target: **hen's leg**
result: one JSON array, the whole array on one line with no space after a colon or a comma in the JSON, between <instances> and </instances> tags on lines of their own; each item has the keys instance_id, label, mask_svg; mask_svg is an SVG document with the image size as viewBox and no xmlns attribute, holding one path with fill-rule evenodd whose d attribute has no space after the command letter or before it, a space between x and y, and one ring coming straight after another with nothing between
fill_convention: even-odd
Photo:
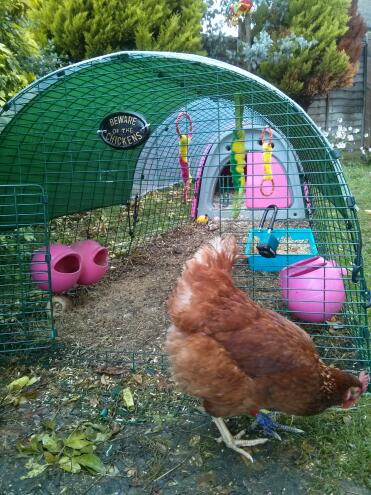
<instances>
[{"instance_id":1,"label":"hen's leg","mask_svg":"<svg viewBox=\"0 0 371 495\"><path fill-rule=\"evenodd\" d=\"M259 426L263 429L264 433L277 439L277 440L281 440L280 435L274 430L280 430L293 433L304 433L304 431L300 429L280 424L272 419L271 414L267 414L262 412L260 412L255 416L255 420L252 426L253 429Z\"/></svg>"},{"instance_id":2,"label":"hen's leg","mask_svg":"<svg viewBox=\"0 0 371 495\"><path fill-rule=\"evenodd\" d=\"M253 459L251 455L240 447L254 446L265 443L269 439L244 440L239 439L245 432L243 431L234 437L233 437L222 418L217 418L213 417L212 419L217 427L226 446L239 453L248 459L253 463Z\"/></svg>"}]
</instances>

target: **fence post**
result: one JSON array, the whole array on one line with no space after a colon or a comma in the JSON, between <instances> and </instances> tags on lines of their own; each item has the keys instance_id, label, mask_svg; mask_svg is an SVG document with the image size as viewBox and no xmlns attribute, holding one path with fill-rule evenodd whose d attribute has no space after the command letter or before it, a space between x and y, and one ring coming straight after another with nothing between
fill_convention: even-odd
<instances>
[{"instance_id":1,"label":"fence post","mask_svg":"<svg viewBox=\"0 0 371 495\"><path fill-rule=\"evenodd\" d=\"M368 79L371 75L368 65L368 60L369 52L371 49L368 38L371 34L366 32L363 53L364 70L363 89L362 125L361 132L361 146L364 147L365 145L365 133L368 132L371 126L369 113L371 112L371 102L368 101L371 99L371 89L369 84ZM370 54L371 57L371 51Z\"/></svg>"}]
</instances>

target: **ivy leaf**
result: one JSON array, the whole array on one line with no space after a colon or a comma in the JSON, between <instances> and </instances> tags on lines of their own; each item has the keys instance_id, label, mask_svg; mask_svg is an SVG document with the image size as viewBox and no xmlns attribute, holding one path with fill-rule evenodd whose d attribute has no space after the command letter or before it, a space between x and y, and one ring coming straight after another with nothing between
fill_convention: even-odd
<instances>
[{"instance_id":1,"label":"ivy leaf","mask_svg":"<svg viewBox=\"0 0 371 495\"><path fill-rule=\"evenodd\" d=\"M72 433L69 437L64 440L64 445L73 449L79 450L91 444L91 443L87 438L85 433L80 431L77 431Z\"/></svg>"},{"instance_id":2,"label":"ivy leaf","mask_svg":"<svg viewBox=\"0 0 371 495\"><path fill-rule=\"evenodd\" d=\"M20 478L22 480L36 477L44 472L45 470L48 466L49 465L45 464L42 465L38 463L31 459L26 463L26 467L31 470L25 475Z\"/></svg>"},{"instance_id":3,"label":"ivy leaf","mask_svg":"<svg viewBox=\"0 0 371 495\"><path fill-rule=\"evenodd\" d=\"M39 443L39 439L38 435L32 435L26 444L18 443L17 444L17 450L22 453L27 454L33 454L33 453L41 451L41 447Z\"/></svg>"},{"instance_id":4,"label":"ivy leaf","mask_svg":"<svg viewBox=\"0 0 371 495\"><path fill-rule=\"evenodd\" d=\"M77 452L76 450L76 455L81 455L82 453L87 454L93 453L96 449L96 446L92 444L78 450Z\"/></svg>"},{"instance_id":5,"label":"ivy leaf","mask_svg":"<svg viewBox=\"0 0 371 495\"><path fill-rule=\"evenodd\" d=\"M47 464L51 464L56 462L58 458L55 454L54 456L51 452L47 451L45 451L44 454L44 458L47 463Z\"/></svg>"},{"instance_id":6,"label":"ivy leaf","mask_svg":"<svg viewBox=\"0 0 371 495\"><path fill-rule=\"evenodd\" d=\"M71 457L63 456L59 461L59 465L64 471L73 473L77 473L81 471L81 466L77 460L79 458L75 457Z\"/></svg>"},{"instance_id":7,"label":"ivy leaf","mask_svg":"<svg viewBox=\"0 0 371 495\"><path fill-rule=\"evenodd\" d=\"M103 474L107 473L106 472L106 468L101 460L97 455L93 454L84 454L74 459L76 459L77 460L79 464L83 466L96 473Z\"/></svg>"},{"instance_id":8,"label":"ivy leaf","mask_svg":"<svg viewBox=\"0 0 371 495\"><path fill-rule=\"evenodd\" d=\"M41 422L43 423L41 423L44 428L49 430L54 431L56 427L56 423L55 420L51 419L46 419Z\"/></svg>"},{"instance_id":9,"label":"ivy leaf","mask_svg":"<svg viewBox=\"0 0 371 495\"><path fill-rule=\"evenodd\" d=\"M60 452L62 447L58 439L55 435L44 434L43 436L42 434L41 440L43 447L47 450L52 453L58 453Z\"/></svg>"},{"instance_id":10,"label":"ivy leaf","mask_svg":"<svg viewBox=\"0 0 371 495\"><path fill-rule=\"evenodd\" d=\"M88 422L84 423L85 426L89 426L95 430L97 430L101 432L105 432L107 429L108 428L104 425L97 423L95 423Z\"/></svg>"},{"instance_id":11,"label":"ivy leaf","mask_svg":"<svg viewBox=\"0 0 371 495\"><path fill-rule=\"evenodd\" d=\"M103 442L111 438L112 436L112 432L108 431L106 432L98 432L95 437L94 442L99 443L99 442Z\"/></svg>"}]
</instances>

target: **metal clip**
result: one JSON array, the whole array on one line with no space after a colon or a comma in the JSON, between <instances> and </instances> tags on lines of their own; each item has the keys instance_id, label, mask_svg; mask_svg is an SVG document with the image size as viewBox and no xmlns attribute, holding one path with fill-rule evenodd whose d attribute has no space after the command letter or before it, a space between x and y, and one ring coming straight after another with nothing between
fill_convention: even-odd
<instances>
[{"instance_id":1,"label":"metal clip","mask_svg":"<svg viewBox=\"0 0 371 495\"><path fill-rule=\"evenodd\" d=\"M276 205L269 205L265 210L258 227L260 231L261 231L264 225L269 210L273 209L273 214L267 230L269 234L273 229L274 223L276 219L278 211L278 209Z\"/></svg>"}]
</instances>

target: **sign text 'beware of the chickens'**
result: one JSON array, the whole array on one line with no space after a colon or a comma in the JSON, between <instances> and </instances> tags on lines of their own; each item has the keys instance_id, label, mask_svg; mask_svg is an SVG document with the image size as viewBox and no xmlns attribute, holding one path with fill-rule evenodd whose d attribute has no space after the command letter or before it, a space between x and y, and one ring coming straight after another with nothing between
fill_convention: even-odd
<instances>
[{"instance_id":1,"label":"sign text 'beware of the chickens'","mask_svg":"<svg viewBox=\"0 0 371 495\"><path fill-rule=\"evenodd\" d=\"M116 112L108 115L102 120L98 133L105 143L115 148L124 149L132 148L138 146L146 141L149 135L149 125L141 115L133 112Z\"/></svg>"}]
</instances>

